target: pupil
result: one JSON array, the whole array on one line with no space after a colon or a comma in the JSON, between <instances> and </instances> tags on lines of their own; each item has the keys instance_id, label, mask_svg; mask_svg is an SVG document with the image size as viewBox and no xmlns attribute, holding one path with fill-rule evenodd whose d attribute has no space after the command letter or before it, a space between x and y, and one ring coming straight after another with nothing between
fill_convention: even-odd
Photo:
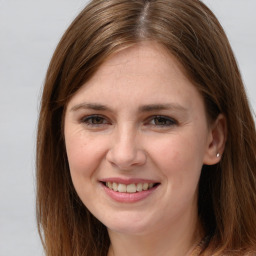
<instances>
[{"instance_id":1,"label":"pupil","mask_svg":"<svg viewBox=\"0 0 256 256\"><path fill-rule=\"evenodd\" d=\"M158 124L162 125L166 123L164 118L156 118L156 124Z\"/></svg>"},{"instance_id":2,"label":"pupil","mask_svg":"<svg viewBox=\"0 0 256 256\"><path fill-rule=\"evenodd\" d=\"M94 120L95 125L96 124L100 124L102 121L100 117L95 117Z\"/></svg>"}]
</instances>

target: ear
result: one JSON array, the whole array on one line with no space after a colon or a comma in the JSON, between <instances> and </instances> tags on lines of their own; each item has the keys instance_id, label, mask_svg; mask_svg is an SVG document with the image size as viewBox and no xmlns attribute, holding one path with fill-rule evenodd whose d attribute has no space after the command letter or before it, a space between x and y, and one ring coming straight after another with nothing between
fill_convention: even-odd
<instances>
[{"instance_id":1,"label":"ear","mask_svg":"<svg viewBox=\"0 0 256 256\"><path fill-rule=\"evenodd\" d=\"M215 121L210 127L207 147L204 158L204 164L209 165L213 165L218 163L221 159L221 157L224 151L227 135L227 124L225 116L222 114L220 114Z\"/></svg>"}]
</instances>

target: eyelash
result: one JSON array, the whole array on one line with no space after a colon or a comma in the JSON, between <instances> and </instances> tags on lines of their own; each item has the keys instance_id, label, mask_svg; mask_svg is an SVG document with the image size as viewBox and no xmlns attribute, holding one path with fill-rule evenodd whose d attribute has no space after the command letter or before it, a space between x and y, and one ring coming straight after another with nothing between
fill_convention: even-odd
<instances>
[{"instance_id":1,"label":"eyelash","mask_svg":"<svg viewBox=\"0 0 256 256\"><path fill-rule=\"evenodd\" d=\"M147 119L145 125L149 125L156 126L161 128L168 127L175 125L177 125L177 121L172 118L166 116L156 115L155 116L151 116L151 117ZM103 116L99 115L91 115L89 116L84 117L81 119L81 123L83 123L89 126L98 127L98 126L107 125L111 124L112 123L108 121L108 119ZM158 124L155 122L159 122Z\"/></svg>"},{"instance_id":2,"label":"eyelash","mask_svg":"<svg viewBox=\"0 0 256 256\"><path fill-rule=\"evenodd\" d=\"M97 126L95 127L107 124L110 124L110 122L104 117L100 115L92 115L84 117L81 119L81 123L83 123L89 126ZM99 124L98 121L101 121ZM96 121L96 123L93 122Z\"/></svg>"},{"instance_id":3,"label":"eyelash","mask_svg":"<svg viewBox=\"0 0 256 256\"><path fill-rule=\"evenodd\" d=\"M149 125L153 120L154 122L154 124L151 124L159 127L169 127L175 125L177 125L177 121L172 118L164 116L158 115L154 116L149 118ZM161 122L158 124L156 124L156 121Z\"/></svg>"}]
</instances>

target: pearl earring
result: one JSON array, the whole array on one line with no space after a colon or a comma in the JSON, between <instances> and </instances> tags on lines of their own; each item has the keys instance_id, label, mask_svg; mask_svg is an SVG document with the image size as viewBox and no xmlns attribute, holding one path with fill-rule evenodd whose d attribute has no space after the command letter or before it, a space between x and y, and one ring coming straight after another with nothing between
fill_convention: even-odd
<instances>
[{"instance_id":1,"label":"pearl earring","mask_svg":"<svg viewBox=\"0 0 256 256\"><path fill-rule=\"evenodd\" d=\"M220 156L219 152L218 154L217 152L216 157L219 158Z\"/></svg>"}]
</instances>

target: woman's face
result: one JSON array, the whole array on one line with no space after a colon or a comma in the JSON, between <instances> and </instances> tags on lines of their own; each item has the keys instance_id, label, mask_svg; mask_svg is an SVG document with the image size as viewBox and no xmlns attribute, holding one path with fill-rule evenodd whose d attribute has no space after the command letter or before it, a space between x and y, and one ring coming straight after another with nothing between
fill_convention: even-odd
<instances>
[{"instance_id":1,"label":"woman's face","mask_svg":"<svg viewBox=\"0 0 256 256\"><path fill-rule=\"evenodd\" d=\"M159 45L152 43L141 43L114 55L104 62L95 74L73 97L68 104L65 117L65 140L72 181L77 192L84 204L110 231L131 234L144 234L148 232L153 232L168 227L177 227L195 222L197 218L197 189L202 166L206 160L211 139L211 132L207 122L205 110L202 98L196 89L186 77L176 59L168 54Z\"/></svg>"}]
</instances>

